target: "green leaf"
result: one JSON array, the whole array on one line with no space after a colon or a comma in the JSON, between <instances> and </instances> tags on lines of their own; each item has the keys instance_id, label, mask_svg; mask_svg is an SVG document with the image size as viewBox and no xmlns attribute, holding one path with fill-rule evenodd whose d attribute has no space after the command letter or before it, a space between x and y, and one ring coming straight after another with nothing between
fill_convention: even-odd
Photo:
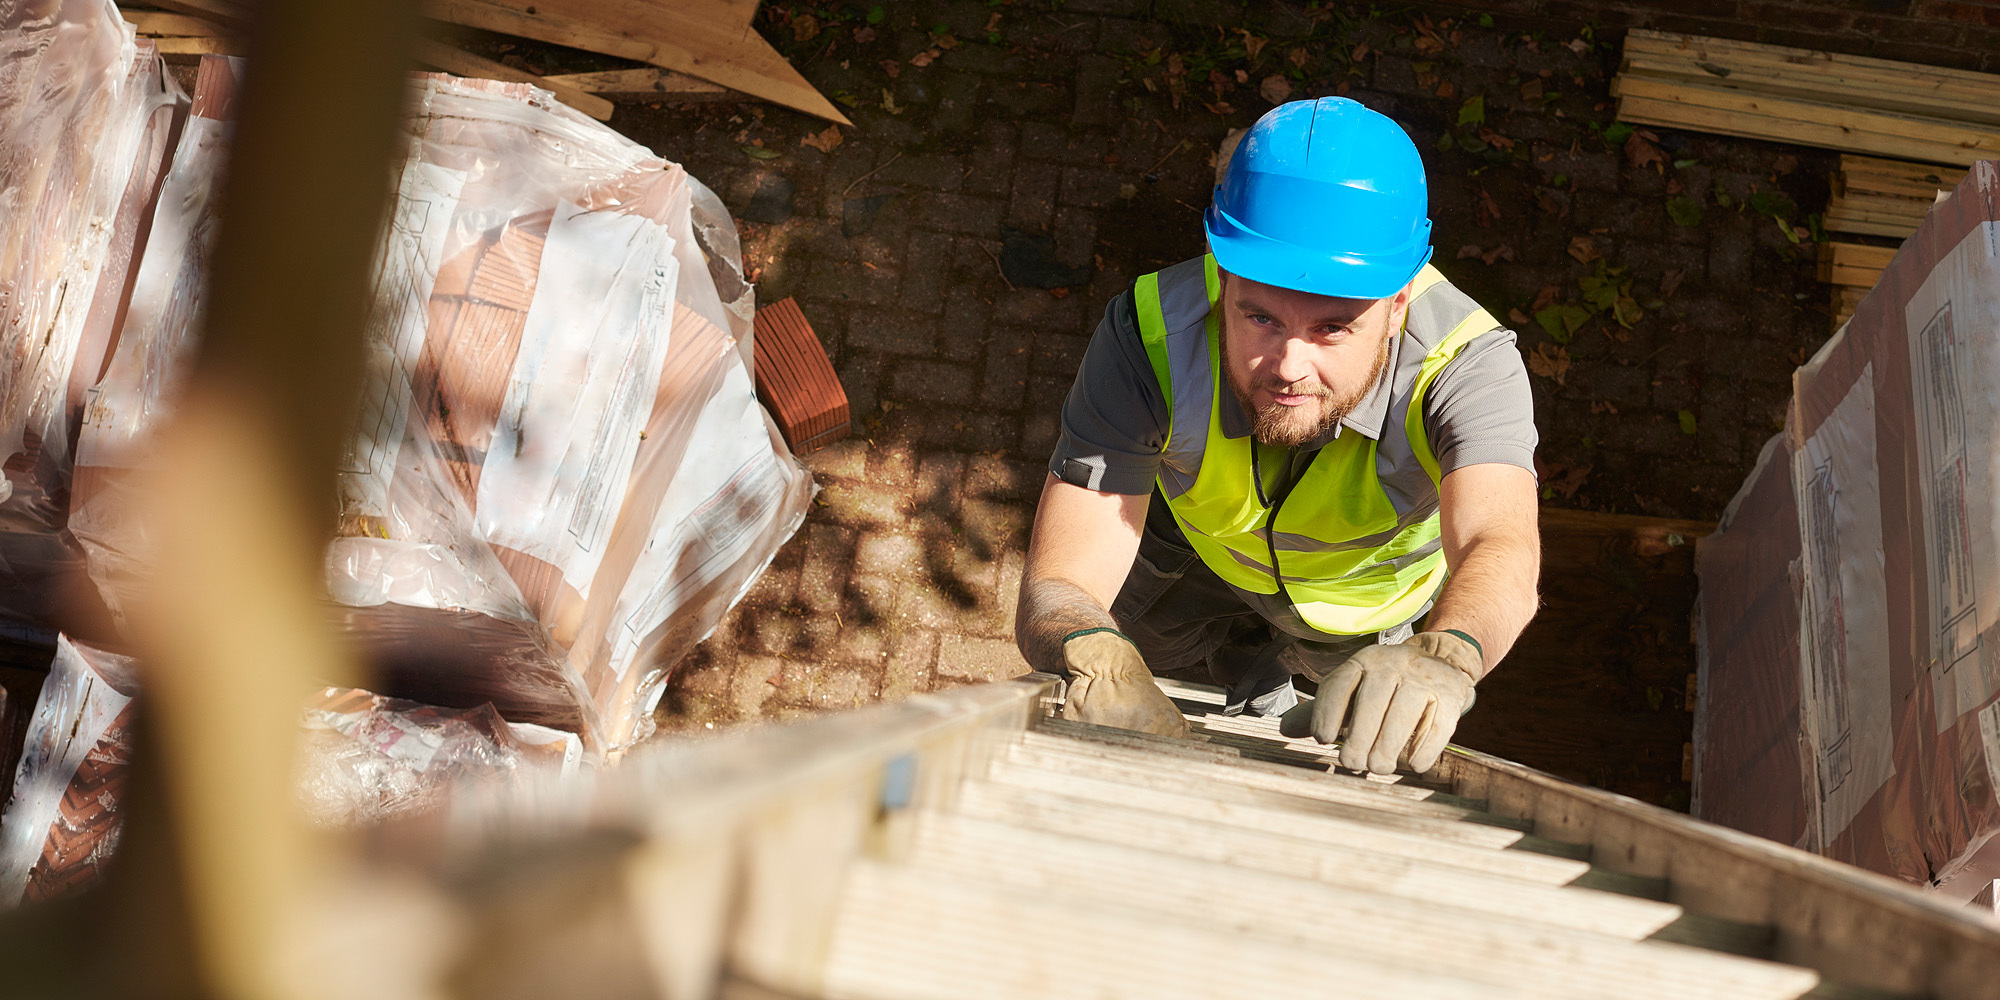
<instances>
[{"instance_id":1,"label":"green leaf","mask_svg":"<svg viewBox=\"0 0 2000 1000\"><path fill-rule=\"evenodd\" d=\"M1630 124L1623 122L1615 122L1603 130L1602 137L1609 143L1616 145L1621 145L1630 137L1634 130Z\"/></svg>"},{"instance_id":2,"label":"green leaf","mask_svg":"<svg viewBox=\"0 0 2000 1000\"><path fill-rule=\"evenodd\" d=\"M1612 309L1619 296L1619 289L1609 281L1599 281L1592 287L1584 287L1584 300L1591 312L1596 313ZM1591 282L1591 278L1580 279L1580 286Z\"/></svg>"},{"instance_id":3,"label":"green leaf","mask_svg":"<svg viewBox=\"0 0 2000 1000\"><path fill-rule=\"evenodd\" d=\"M748 156L759 161L766 161L778 158L781 154L776 150L765 147L745 145L739 148Z\"/></svg>"},{"instance_id":4,"label":"green leaf","mask_svg":"<svg viewBox=\"0 0 2000 1000\"><path fill-rule=\"evenodd\" d=\"M1481 28L1490 28L1494 27L1495 23L1491 14L1481 14L1477 22Z\"/></svg>"},{"instance_id":5,"label":"green leaf","mask_svg":"<svg viewBox=\"0 0 2000 1000\"><path fill-rule=\"evenodd\" d=\"M1464 100L1459 111L1457 121L1458 125L1474 125L1483 124L1486 120L1483 94L1476 94Z\"/></svg>"},{"instance_id":6,"label":"green leaf","mask_svg":"<svg viewBox=\"0 0 2000 1000\"><path fill-rule=\"evenodd\" d=\"M1756 191L1749 197L1747 204L1753 211L1778 218L1788 218L1797 213L1797 206L1790 198L1781 192L1769 191Z\"/></svg>"},{"instance_id":7,"label":"green leaf","mask_svg":"<svg viewBox=\"0 0 2000 1000\"><path fill-rule=\"evenodd\" d=\"M1569 180L1569 176L1565 173L1558 172L1552 177L1551 182L1552 186L1557 187L1561 187L1567 184Z\"/></svg>"},{"instance_id":8,"label":"green leaf","mask_svg":"<svg viewBox=\"0 0 2000 1000\"><path fill-rule=\"evenodd\" d=\"M1789 219L1776 216L1772 216L1773 220L1786 239L1792 244L1797 245L1801 241Z\"/></svg>"},{"instance_id":9,"label":"green leaf","mask_svg":"<svg viewBox=\"0 0 2000 1000\"><path fill-rule=\"evenodd\" d=\"M1696 164L1700 161L1694 158L1681 158L1673 161L1673 164L1676 169L1682 169Z\"/></svg>"},{"instance_id":10,"label":"green leaf","mask_svg":"<svg viewBox=\"0 0 2000 1000\"><path fill-rule=\"evenodd\" d=\"M1700 225L1703 219L1703 213L1700 204L1692 198L1684 196L1676 196L1668 199L1665 205L1667 213L1675 224L1685 227L1694 227Z\"/></svg>"},{"instance_id":11,"label":"green leaf","mask_svg":"<svg viewBox=\"0 0 2000 1000\"><path fill-rule=\"evenodd\" d=\"M1436 148L1440 151L1450 151L1456 147L1456 143L1453 136L1450 132L1445 132L1440 135L1436 143Z\"/></svg>"},{"instance_id":12,"label":"green leaf","mask_svg":"<svg viewBox=\"0 0 2000 1000\"><path fill-rule=\"evenodd\" d=\"M882 23L886 17L886 9L884 5L878 4L871 7L866 14L866 19L867 23L872 25Z\"/></svg>"},{"instance_id":13,"label":"green leaf","mask_svg":"<svg viewBox=\"0 0 2000 1000\"><path fill-rule=\"evenodd\" d=\"M1575 304L1564 303L1550 306L1536 312L1533 317L1553 341L1565 345L1571 341L1576 330L1591 318L1591 312Z\"/></svg>"},{"instance_id":14,"label":"green leaf","mask_svg":"<svg viewBox=\"0 0 2000 1000\"><path fill-rule=\"evenodd\" d=\"M1628 295L1619 295L1613 305L1613 316L1620 325L1628 329L1633 328L1637 321L1644 317L1644 311L1636 300Z\"/></svg>"},{"instance_id":15,"label":"green leaf","mask_svg":"<svg viewBox=\"0 0 2000 1000\"><path fill-rule=\"evenodd\" d=\"M1646 689L1646 698L1650 709L1658 711L1664 702L1664 694L1661 688L1649 685Z\"/></svg>"},{"instance_id":16,"label":"green leaf","mask_svg":"<svg viewBox=\"0 0 2000 1000\"><path fill-rule=\"evenodd\" d=\"M1813 213L1808 218L1808 224L1813 242L1818 243L1827 243L1827 235L1823 225L1823 216L1818 213Z\"/></svg>"},{"instance_id":17,"label":"green leaf","mask_svg":"<svg viewBox=\"0 0 2000 1000\"><path fill-rule=\"evenodd\" d=\"M1696 433L1697 424L1695 416L1691 411L1683 409L1678 412L1679 427L1684 434L1692 436Z\"/></svg>"}]
</instances>

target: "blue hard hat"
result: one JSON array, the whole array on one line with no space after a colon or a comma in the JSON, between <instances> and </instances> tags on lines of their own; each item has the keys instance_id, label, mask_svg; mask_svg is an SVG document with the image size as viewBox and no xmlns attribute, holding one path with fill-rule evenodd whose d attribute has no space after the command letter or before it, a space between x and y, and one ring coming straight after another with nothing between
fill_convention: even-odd
<instances>
[{"instance_id":1,"label":"blue hard hat","mask_svg":"<svg viewBox=\"0 0 2000 1000\"><path fill-rule=\"evenodd\" d=\"M1268 285L1332 296L1377 299L1396 294L1416 275L1432 255L1425 172L1415 144L1395 121L1347 98L1289 102L1266 113L1243 137L1203 219L1211 251L1222 269Z\"/></svg>"}]
</instances>

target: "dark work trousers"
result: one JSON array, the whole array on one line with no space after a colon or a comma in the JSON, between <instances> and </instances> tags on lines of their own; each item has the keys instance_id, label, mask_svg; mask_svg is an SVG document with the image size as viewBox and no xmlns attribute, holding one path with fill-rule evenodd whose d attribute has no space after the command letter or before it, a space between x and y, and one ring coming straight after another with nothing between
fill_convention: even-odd
<instances>
[{"instance_id":1,"label":"dark work trousers","mask_svg":"<svg viewBox=\"0 0 2000 1000\"><path fill-rule=\"evenodd\" d=\"M1359 650L1377 642L1394 644L1409 638L1413 630L1408 623L1381 632L1337 637L1312 628L1292 610L1267 600L1259 610L1209 568L1189 546L1163 500L1156 494L1150 506L1138 553L1110 613L1156 675L1219 685L1226 689L1228 714L1278 715L1297 703L1290 675L1302 674L1315 683Z\"/></svg>"}]
</instances>

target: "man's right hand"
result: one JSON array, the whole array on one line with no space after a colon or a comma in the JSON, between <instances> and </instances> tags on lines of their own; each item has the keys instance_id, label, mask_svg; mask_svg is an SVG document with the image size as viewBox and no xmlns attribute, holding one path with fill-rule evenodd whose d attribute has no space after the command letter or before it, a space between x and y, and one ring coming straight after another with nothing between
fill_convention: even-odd
<instances>
[{"instance_id":1,"label":"man's right hand","mask_svg":"<svg viewBox=\"0 0 2000 1000\"><path fill-rule=\"evenodd\" d=\"M1139 651L1125 636L1111 629L1091 629L1067 636L1061 648L1070 677L1062 715L1063 719L1172 737L1186 737L1189 732L1187 721L1172 701L1156 684Z\"/></svg>"}]
</instances>

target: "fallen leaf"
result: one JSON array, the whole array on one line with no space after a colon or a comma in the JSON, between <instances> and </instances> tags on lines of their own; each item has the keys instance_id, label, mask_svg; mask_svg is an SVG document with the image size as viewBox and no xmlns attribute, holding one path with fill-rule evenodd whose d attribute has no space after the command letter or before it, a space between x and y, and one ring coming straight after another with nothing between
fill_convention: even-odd
<instances>
[{"instance_id":1,"label":"fallen leaf","mask_svg":"<svg viewBox=\"0 0 2000 1000\"><path fill-rule=\"evenodd\" d=\"M1534 319L1556 343L1569 343L1573 338L1576 330L1591 318L1591 312L1582 306L1568 303L1550 305L1535 312Z\"/></svg>"},{"instance_id":2,"label":"fallen leaf","mask_svg":"<svg viewBox=\"0 0 2000 1000\"><path fill-rule=\"evenodd\" d=\"M890 114L895 115L902 113L906 109L896 104L892 94L887 88L883 88L881 92L883 100L881 105L883 110Z\"/></svg>"},{"instance_id":3,"label":"fallen leaf","mask_svg":"<svg viewBox=\"0 0 2000 1000\"><path fill-rule=\"evenodd\" d=\"M1511 262L1515 260L1515 253L1511 246L1504 243L1480 255L1480 259L1487 265L1491 265L1497 260L1503 259Z\"/></svg>"},{"instance_id":4,"label":"fallen leaf","mask_svg":"<svg viewBox=\"0 0 2000 1000\"><path fill-rule=\"evenodd\" d=\"M823 153L830 153L844 142L844 136L837 125L831 125L822 132L809 134L801 138L800 144L814 148Z\"/></svg>"},{"instance_id":5,"label":"fallen leaf","mask_svg":"<svg viewBox=\"0 0 2000 1000\"><path fill-rule=\"evenodd\" d=\"M1604 414L1617 415L1619 411L1615 404L1607 400L1593 401L1590 406L1590 411L1593 415Z\"/></svg>"},{"instance_id":6,"label":"fallen leaf","mask_svg":"<svg viewBox=\"0 0 2000 1000\"><path fill-rule=\"evenodd\" d=\"M1550 466L1550 474L1543 477L1543 484L1545 489L1560 495L1565 499L1572 499L1585 482L1594 465L1587 463L1570 467L1560 462Z\"/></svg>"},{"instance_id":7,"label":"fallen leaf","mask_svg":"<svg viewBox=\"0 0 2000 1000\"><path fill-rule=\"evenodd\" d=\"M931 48L918 53L909 60L910 64L921 68L928 67L934 61L943 54L941 49Z\"/></svg>"},{"instance_id":8,"label":"fallen leaf","mask_svg":"<svg viewBox=\"0 0 2000 1000\"><path fill-rule=\"evenodd\" d=\"M1567 248L1568 254L1581 263L1587 264L1603 256L1593 239L1583 236L1576 236L1570 241Z\"/></svg>"},{"instance_id":9,"label":"fallen leaf","mask_svg":"<svg viewBox=\"0 0 2000 1000\"><path fill-rule=\"evenodd\" d=\"M1211 104L1205 103L1204 107L1212 113L1221 116L1225 116L1234 113L1235 109L1229 102L1223 101L1219 101Z\"/></svg>"},{"instance_id":10,"label":"fallen leaf","mask_svg":"<svg viewBox=\"0 0 2000 1000\"><path fill-rule=\"evenodd\" d=\"M1449 81L1444 81L1437 86L1435 95L1441 98L1448 99L1455 97L1456 93L1455 85Z\"/></svg>"},{"instance_id":11,"label":"fallen leaf","mask_svg":"<svg viewBox=\"0 0 2000 1000\"><path fill-rule=\"evenodd\" d=\"M1247 84L1248 80L1248 72L1241 68L1234 70L1234 75L1236 83L1241 84Z\"/></svg>"},{"instance_id":12,"label":"fallen leaf","mask_svg":"<svg viewBox=\"0 0 2000 1000\"><path fill-rule=\"evenodd\" d=\"M1236 29L1243 38L1247 57L1252 60L1256 59L1261 51L1268 43L1268 39L1254 35L1243 29Z\"/></svg>"},{"instance_id":13,"label":"fallen leaf","mask_svg":"<svg viewBox=\"0 0 2000 1000\"><path fill-rule=\"evenodd\" d=\"M1773 163L1773 171L1780 175L1788 174L1797 168L1798 161L1796 155L1784 154L1776 158Z\"/></svg>"},{"instance_id":14,"label":"fallen leaf","mask_svg":"<svg viewBox=\"0 0 2000 1000\"><path fill-rule=\"evenodd\" d=\"M1560 295L1560 287L1553 284L1542 287L1530 307L1534 311L1538 311L1555 302Z\"/></svg>"},{"instance_id":15,"label":"fallen leaf","mask_svg":"<svg viewBox=\"0 0 2000 1000\"><path fill-rule=\"evenodd\" d=\"M743 145L740 150L752 159L765 161L775 159L781 155L778 151L755 145Z\"/></svg>"},{"instance_id":16,"label":"fallen leaf","mask_svg":"<svg viewBox=\"0 0 2000 1000\"><path fill-rule=\"evenodd\" d=\"M1682 432L1687 435L1694 435L1697 431L1697 424L1695 415L1689 410L1680 410L1677 415L1679 426Z\"/></svg>"},{"instance_id":17,"label":"fallen leaf","mask_svg":"<svg viewBox=\"0 0 2000 1000\"><path fill-rule=\"evenodd\" d=\"M1559 386L1564 385L1571 361L1569 356L1564 348L1547 342L1537 344L1530 353L1527 360L1530 371L1537 375L1554 380Z\"/></svg>"},{"instance_id":18,"label":"fallen leaf","mask_svg":"<svg viewBox=\"0 0 2000 1000\"><path fill-rule=\"evenodd\" d=\"M1575 54L1582 55L1588 53L1590 49L1590 43L1581 38L1574 38L1565 45L1572 50Z\"/></svg>"},{"instance_id":19,"label":"fallen leaf","mask_svg":"<svg viewBox=\"0 0 2000 1000\"><path fill-rule=\"evenodd\" d=\"M1456 259L1480 258L1484 252L1481 247L1474 245L1463 245L1458 251L1456 255Z\"/></svg>"},{"instance_id":20,"label":"fallen leaf","mask_svg":"<svg viewBox=\"0 0 2000 1000\"><path fill-rule=\"evenodd\" d=\"M1355 46L1350 53L1350 61L1359 62L1364 59L1369 55L1371 50L1367 43L1363 42ZM1303 53L1303 49L1294 49L1293 51L1299 53Z\"/></svg>"},{"instance_id":21,"label":"fallen leaf","mask_svg":"<svg viewBox=\"0 0 2000 1000\"><path fill-rule=\"evenodd\" d=\"M1510 307L1508 315L1509 320L1517 326L1525 326L1532 322L1532 318L1525 313L1521 311L1519 307Z\"/></svg>"},{"instance_id":22,"label":"fallen leaf","mask_svg":"<svg viewBox=\"0 0 2000 1000\"><path fill-rule=\"evenodd\" d=\"M1475 206L1475 224L1482 228L1487 228L1495 221L1504 216L1497 203L1488 191L1482 187L1476 190L1478 200Z\"/></svg>"},{"instance_id":23,"label":"fallen leaf","mask_svg":"<svg viewBox=\"0 0 2000 1000\"><path fill-rule=\"evenodd\" d=\"M949 50L955 48L959 45L959 40L954 36L950 34L942 34L934 37L933 41L934 47L945 50Z\"/></svg>"},{"instance_id":24,"label":"fallen leaf","mask_svg":"<svg viewBox=\"0 0 2000 1000\"><path fill-rule=\"evenodd\" d=\"M821 27L818 19L809 14L795 16L791 22L795 40L803 42L812 40L820 33Z\"/></svg>"},{"instance_id":25,"label":"fallen leaf","mask_svg":"<svg viewBox=\"0 0 2000 1000\"><path fill-rule=\"evenodd\" d=\"M1671 177L1667 179L1665 186L1665 193L1671 195L1683 193L1684 187L1678 177Z\"/></svg>"},{"instance_id":26,"label":"fallen leaf","mask_svg":"<svg viewBox=\"0 0 2000 1000\"><path fill-rule=\"evenodd\" d=\"M1002 14L998 12L994 12L990 16L983 30L990 33L998 30L1002 21Z\"/></svg>"},{"instance_id":27,"label":"fallen leaf","mask_svg":"<svg viewBox=\"0 0 2000 1000\"><path fill-rule=\"evenodd\" d=\"M1294 47L1288 54L1288 60L1298 67L1304 67L1310 58L1309 54L1305 48L1301 47Z\"/></svg>"},{"instance_id":28,"label":"fallen leaf","mask_svg":"<svg viewBox=\"0 0 2000 1000\"><path fill-rule=\"evenodd\" d=\"M1501 150L1511 150L1516 145L1516 141L1489 128L1480 127L1477 134L1482 141Z\"/></svg>"},{"instance_id":29,"label":"fallen leaf","mask_svg":"<svg viewBox=\"0 0 2000 1000\"><path fill-rule=\"evenodd\" d=\"M1675 224L1685 227L1699 226L1703 219L1703 214L1700 204L1692 197L1681 195L1668 198L1665 204L1666 212Z\"/></svg>"},{"instance_id":30,"label":"fallen leaf","mask_svg":"<svg viewBox=\"0 0 2000 1000\"><path fill-rule=\"evenodd\" d=\"M1180 54L1174 53L1167 58L1167 71L1169 76L1181 76L1185 74L1185 64Z\"/></svg>"},{"instance_id":31,"label":"fallen leaf","mask_svg":"<svg viewBox=\"0 0 2000 1000\"><path fill-rule=\"evenodd\" d=\"M1660 294L1662 298L1671 297L1678 288L1686 276L1686 271L1682 269L1672 269L1665 272L1660 283Z\"/></svg>"},{"instance_id":32,"label":"fallen leaf","mask_svg":"<svg viewBox=\"0 0 2000 1000\"><path fill-rule=\"evenodd\" d=\"M863 27L854 30L853 34L853 38L856 43L863 44L871 43L877 36L875 29L872 27Z\"/></svg>"},{"instance_id":33,"label":"fallen leaf","mask_svg":"<svg viewBox=\"0 0 2000 1000\"><path fill-rule=\"evenodd\" d=\"M1642 307L1630 295L1621 295L1615 300L1612 312L1615 320L1622 326L1628 329L1632 328L1644 315Z\"/></svg>"},{"instance_id":34,"label":"fallen leaf","mask_svg":"<svg viewBox=\"0 0 2000 1000\"><path fill-rule=\"evenodd\" d=\"M1430 35L1425 35L1417 38L1414 44L1417 52L1426 55L1433 54L1443 51L1444 45L1442 40Z\"/></svg>"},{"instance_id":35,"label":"fallen leaf","mask_svg":"<svg viewBox=\"0 0 2000 1000\"><path fill-rule=\"evenodd\" d=\"M1635 168L1642 168L1651 164L1657 170L1663 173L1668 159L1664 151L1659 146L1645 138L1643 133L1635 132L1624 143L1623 150L1629 165Z\"/></svg>"},{"instance_id":36,"label":"fallen leaf","mask_svg":"<svg viewBox=\"0 0 2000 1000\"><path fill-rule=\"evenodd\" d=\"M1479 125L1484 123L1486 119L1483 94L1475 94L1464 101L1461 105L1457 118L1457 123L1461 125Z\"/></svg>"},{"instance_id":37,"label":"fallen leaf","mask_svg":"<svg viewBox=\"0 0 2000 1000\"><path fill-rule=\"evenodd\" d=\"M899 77L902 67L902 63L896 60L891 59L889 60L883 60L880 64L883 69L889 77L893 79Z\"/></svg>"},{"instance_id":38,"label":"fallen leaf","mask_svg":"<svg viewBox=\"0 0 2000 1000\"><path fill-rule=\"evenodd\" d=\"M1519 93L1522 101L1532 103L1540 101L1544 93L1543 85L1540 79L1531 79L1520 86Z\"/></svg>"},{"instance_id":39,"label":"fallen leaf","mask_svg":"<svg viewBox=\"0 0 2000 1000\"><path fill-rule=\"evenodd\" d=\"M1281 75L1273 74L1264 78L1259 85L1259 95L1273 105L1285 103L1291 96L1293 89L1291 83Z\"/></svg>"}]
</instances>

